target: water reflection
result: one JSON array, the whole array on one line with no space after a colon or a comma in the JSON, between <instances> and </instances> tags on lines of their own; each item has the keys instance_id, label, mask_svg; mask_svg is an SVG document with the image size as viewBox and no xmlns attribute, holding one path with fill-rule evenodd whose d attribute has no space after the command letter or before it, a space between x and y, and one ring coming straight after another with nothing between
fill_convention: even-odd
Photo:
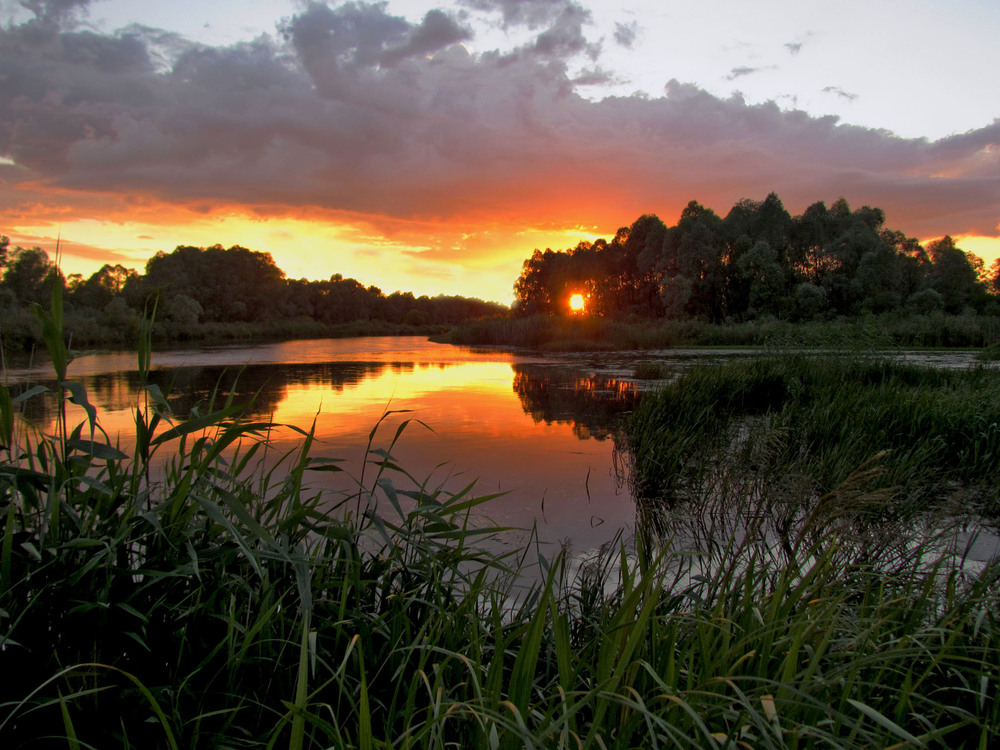
<instances>
[{"instance_id":1,"label":"water reflection","mask_svg":"<svg viewBox=\"0 0 1000 750\"><path fill-rule=\"evenodd\" d=\"M536 422L567 424L578 438L604 440L614 436L620 429L623 416L635 405L639 395L633 383L621 379L594 374L582 375L571 368L540 364L512 364L514 374L513 387L521 401L524 411Z\"/></svg>"},{"instance_id":2,"label":"water reflection","mask_svg":"<svg viewBox=\"0 0 1000 750\"><path fill-rule=\"evenodd\" d=\"M305 385L314 387L317 391L338 393L388 369L398 372L412 372L416 366L412 363L360 362L337 362L326 364L270 364L239 367L203 366L156 370L151 373L150 383L159 387L167 397L172 413L181 418L197 407L231 394L237 403L250 404L246 416L255 420L268 418L288 396L289 388ZM87 375L79 379L85 386L90 402L105 414L127 411L136 406L141 384L136 371L119 371ZM55 399L31 399L27 404L23 416L26 422L39 429L45 429L54 419ZM54 381L47 386L55 388Z\"/></svg>"},{"instance_id":3,"label":"water reflection","mask_svg":"<svg viewBox=\"0 0 1000 750\"><path fill-rule=\"evenodd\" d=\"M466 349L403 337L313 341L155 353L152 380L168 395L171 409L178 419L232 392L237 403L253 402L246 418L306 428L315 423L315 454L343 460L350 476L359 477L365 462L370 431L388 409L395 412L386 419L374 445L383 447L406 419L414 420L392 453L415 480L457 491L472 482L474 494L502 494L483 508L490 522L523 529L537 525L540 538L553 544L568 542L579 555L644 527L686 549L703 550L725 538L761 539L780 548L781 535L801 521L783 506L747 508L723 502L635 505L615 439L623 419L639 398L639 389L650 386L630 379L636 362L653 359L675 373L700 360L747 356L747 352L678 352L544 357ZM111 441L128 447L134 436L133 412L141 397L133 355L112 354L83 357L70 365L70 377L83 383ZM54 396L26 400L21 420L38 431L53 432ZM309 491L342 492L346 478L328 474L311 475ZM270 435L278 456L302 443L300 432L278 429ZM40 368L7 373L14 392L44 381ZM729 472L729 496L760 497L765 488L736 487L733 482L750 481L750 472ZM957 536L955 544L974 543L974 558L985 559L989 555L970 527ZM523 534L505 535L508 544L520 544ZM70 419L84 420L84 412L73 406ZM809 489L788 487L782 489L790 497ZM703 497L720 498L719 489L709 487ZM870 536L873 548L889 543Z\"/></svg>"},{"instance_id":4,"label":"water reflection","mask_svg":"<svg viewBox=\"0 0 1000 750\"><path fill-rule=\"evenodd\" d=\"M202 414L213 397L219 402L231 392L236 402L253 402L246 419L315 429L314 455L342 459L349 475L311 474L308 491L341 492L363 471L370 430L389 411L374 445L384 447L405 420L413 420L392 454L417 482L456 491L472 482L474 494L502 494L483 508L488 521L525 530L537 525L539 538L553 544L568 542L577 549L589 549L634 528L635 506L616 469L612 436L624 410L630 408L636 396L628 384L616 378L593 375L562 360L475 351L403 339L354 339L273 346L172 352L155 360L152 381L162 389L177 420L186 417L196 406ZM83 383L111 441L127 447L134 438L133 414L141 396L132 358L92 356L71 364L70 378ZM22 420L36 429L52 433L55 414L54 393L26 401ZM302 441L300 432L277 429L270 434L275 457L295 449ZM41 381L35 372L12 373L22 390ZM510 533L502 538L512 545L519 544L525 535ZM71 406L71 420L83 421L83 411Z\"/></svg>"}]
</instances>

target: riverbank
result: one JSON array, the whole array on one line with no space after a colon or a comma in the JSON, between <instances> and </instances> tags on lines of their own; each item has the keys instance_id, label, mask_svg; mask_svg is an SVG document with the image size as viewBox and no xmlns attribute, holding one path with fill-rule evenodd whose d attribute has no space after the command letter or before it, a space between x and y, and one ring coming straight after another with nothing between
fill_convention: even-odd
<instances>
[{"instance_id":1,"label":"riverbank","mask_svg":"<svg viewBox=\"0 0 1000 750\"><path fill-rule=\"evenodd\" d=\"M592 316L512 316L485 318L460 324L445 334L433 336L436 341L467 345L507 346L546 351L602 351L660 349L694 346L722 346L872 349L913 348L979 348L1000 341L1000 318L972 314L951 316L943 314L921 315L888 314L811 322L793 322L773 320L715 324L692 320L644 320L622 321Z\"/></svg>"}]
</instances>

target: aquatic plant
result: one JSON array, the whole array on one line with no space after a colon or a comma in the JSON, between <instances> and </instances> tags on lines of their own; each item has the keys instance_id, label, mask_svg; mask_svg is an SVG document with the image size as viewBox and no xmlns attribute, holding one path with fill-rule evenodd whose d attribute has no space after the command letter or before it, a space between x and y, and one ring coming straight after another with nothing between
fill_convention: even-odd
<instances>
[{"instance_id":1,"label":"aquatic plant","mask_svg":"<svg viewBox=\"0 0 1000 750\"><path fill-rule=\"evenodd\" d=\"M814 355L775 352L767 356L692 368L641 402L632 415L627 431L637 493L642 497L668 500L680 495L705 495L706 481L752 476L764 483L798 482L797 499L806 505L859 478L864 466L867 491L879 490L888 496L881 506L900 512L963 492L989 512L995 512L998 495L995 481L1000 465L1000 373L989 367L953 370L894 361L882 356Z\"/></svg>"}]
</instances>

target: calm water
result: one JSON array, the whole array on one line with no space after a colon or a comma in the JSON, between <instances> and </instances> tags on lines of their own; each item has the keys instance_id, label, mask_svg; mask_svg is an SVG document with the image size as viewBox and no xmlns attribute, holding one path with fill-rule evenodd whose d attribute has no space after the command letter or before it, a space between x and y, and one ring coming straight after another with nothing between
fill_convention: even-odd
<instances>
[{"instance_id":1,"label":"calm water","mask_svg":"<svg viewBox=\"0 0 1000 750\"><path fill-rule=\"evenodd\" d=\"M297 341L245 347L222 347L153 353L154 381L167 391L174 414L184 416L198 403L206 404L214 389L235 390L240 401L257 394L252 416L307 429L315 419L317 443L312 455L340 458L355 477L360 473L370 433L386 410L401 411L385 420L373 444L386 448L402 420L412 420L392 453L416 480L456 491L475 481L474 494L505 493L484 508L495 523L525 529L537 524L540 538L551 543L569 541L577 550L591 549L635 527L635 504L615 469L613 434L636 397L635 388L611 374L600 373L584 358L544 358L476 350L429 342L419 337L372 337L368 338ZM139 395L134 354L112 353L81 356L70 364L69 378L82 382L108 436L126 446L133 440L132 413ZM35 428L51 433L55 402L36 398L28 401L24 419ZM45 366L8 371L8 383L44 385L51 372ZM290 430L277 430L272 437L278 453L298 445L301 436ZM311 486L336 490L339 476L316 473ZM503 537L513 544L524 535L511 533ZM84 412L73 407L80 422Z\"/></svg>"},{"instance_id":2,"label":"calm water","mask_svg":"<svg viewBox=\"0 0 1000 750\"><path fill-rule=\"evenodd\" d=\"M615 434L642 389L652 384L630 379L637 362L651 358L677 372L695 362L749 355L749 351L667 351L540 357L435 344L420 337L372 337L349 339L310 340L261 345L153 352L154 380L168 395L174 414L183 418L195 405L207 403L214 391L234 391L243 403L256 394L252 417L307 429L315 419L317 442L312 455L343 459L350 474L360 475L371 430L387 410L392 411L374 440L374 447L387 447L401 421L411 420L392 455L419 482L456 491L474 482L474 495L504 493L484 507L485 514L498 525L527 529L537 526L539 538L548 543L569 543L577 554L585 554L622 534L627 540L636 526L636 506L616 461ZM81 356L70 364L69 378L83 382L110 439L126 446L133 440L132 412L139 397L134 354L106 353ZM34 428L51 433L54 401L37 398L29 400L23 418ZM41 366L8 371L6 380L19 386L45 384L52 371ZM994 533L979 541L971 529L960 533L957 543L976 543L975 559L985 560L997 552L998 542ZM272 436L277 456L301 443L296 431L278 429ZM316 473L311 487L335 492L349 485L337 474ZM972 363L971 353L931 355L935 366L964 367ZM525 533L511 532L500 536L503 543L520 544Z\"/></svg>"}]
</instances>

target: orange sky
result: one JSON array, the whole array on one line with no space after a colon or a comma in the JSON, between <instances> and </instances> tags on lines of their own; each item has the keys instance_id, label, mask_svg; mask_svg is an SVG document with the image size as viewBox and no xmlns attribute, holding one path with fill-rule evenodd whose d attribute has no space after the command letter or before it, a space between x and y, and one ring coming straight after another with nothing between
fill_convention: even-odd
<instances>
[{"instance_id":1,"label":"orange sky","mask_svg":"<svg viewBox=\"0 0 1000 750\"><path fill-rule=\"evenodd\" d=\"M81 25L67 9L88 2L39 3L39 14L0 29L0 63L7 72L0 88L0 230L16 244L39 245L53 254L60 235L63 270L88 275L107 261L141 270L150 255L182 245L238 245L269 252L289 277L326 278L337 272L392 292L461 294L508 302L522 262L536 248L562 249L603 236L649 212L673 225L686 202L696 200L724 215L741 198L761 199L774 190L793 215L817 200L882 207L889 226L925 240L950 234L989 263L1000 254L1000 122L934 140L910 138L733 95L721 99L696 85L669 80L660 96L583 97L567 61L600 52L570 0L545 5L564 10L526 25L528 42L505 52L477 51L462 15L433 10L414 22L390 15L385 5L312 5L286 20L282 34L216 47L145 27L109 32Z\"/></svg>"}]
</instances>

